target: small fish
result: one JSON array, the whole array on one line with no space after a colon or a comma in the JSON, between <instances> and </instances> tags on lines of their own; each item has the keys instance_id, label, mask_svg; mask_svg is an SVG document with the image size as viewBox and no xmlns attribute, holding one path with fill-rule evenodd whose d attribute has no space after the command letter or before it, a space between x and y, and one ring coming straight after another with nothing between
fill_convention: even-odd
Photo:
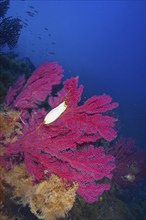
<instances>
[{"instance_id":1,"label":"small fish","mask_svg":"<svg viewBox=\"0 0 146 220\"><path fill-rule=\"evenodd\" d=\"M33 6L29 6L29 8L34 9L34 7Z\"/></svg>"},{"instance_id":2,"label":"small fish","mask_svg":"<svg viewBox=\"0 0 146 220\"><path fill-rule=\"evenodd\" d=\"M56 45L56 42L52 42L52 45Z\"/></svg>"},{"instance_id":3,"label":"small fish","mask_svg":"<svg viewBox=\"0 0 146 220\"><path fill-rule=\"evenodd\" d=\"M99 198L100 203L101 202L103 201L103 197L101 195Z\"/></svg>"},{"instance_id":4,"label":"small fish","mask_svg":"<svg viewBox=\"0 0 146 220\"><path fill-rule=\"evenodd\" d=\"M136 178L134 174L128 174L122 177L130 182L134 182L135 178Z\"/></svg>"},{"instance_id":5,"label":"small fish","mask_svg":"<svg viewBox=\"0 0 146 220\"><path fill-rule=\"evenodd\" d=\"M33 12L27 11L26 12L27 14L32 17L35 15Z\"/></svg>"},{"instance_id":6,"label":"small fish","mask_svg":"<svg viewBox=\"0 0 146 220\"><path fill-rule=\"evenodd\" d=\"M48 31L48 28L44 28L44 30Z\"/></svg>"},{"instance_id":7,"label":"small fish","mask_svg":"<svg viewBox=\"0 0 146 220\"><path fill-rule=\"evenodd\" d=\"M55 55L55 52L51 51L48 53L51 55Z\"/></svg>"}]
</instances>

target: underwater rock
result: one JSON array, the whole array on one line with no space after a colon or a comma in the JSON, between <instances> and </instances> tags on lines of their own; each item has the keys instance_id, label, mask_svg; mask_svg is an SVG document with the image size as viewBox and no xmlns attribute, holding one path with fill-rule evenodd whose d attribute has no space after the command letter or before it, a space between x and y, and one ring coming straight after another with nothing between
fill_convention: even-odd
<instances>
[{"instance_id":1,"label":"underwater rock","mask_svg":"<svg viewBox=\"0 0 146 220\"><path fill-rule=\"evenodd\" d=\"M19 58L19 57L16 53L12 52L6 52L8 53L1 52L0 55L0 65L1 63L0 70L0 103L3 103L7 90L16 80L20 74L24 74L27 79L33 71L34 71L35 67L32 63L29 58Z\"/></svg>"}]
</instances>

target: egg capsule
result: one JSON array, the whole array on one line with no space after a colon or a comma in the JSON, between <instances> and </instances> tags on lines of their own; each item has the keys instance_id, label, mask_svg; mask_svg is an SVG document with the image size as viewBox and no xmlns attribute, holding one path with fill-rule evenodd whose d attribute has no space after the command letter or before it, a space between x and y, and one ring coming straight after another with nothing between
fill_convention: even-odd
<instances>
[{"instance_id":1,"label":"egg capsule","mask_svg":"<svg viewBox=\"0 0 146 220\"><path fill-rule=\"evenodd\" d=\"M43 123L47 125L53 122L66 110L67 106L64 100L63 102L53 109L46 115Z\"/></svg>"}]
</instances>

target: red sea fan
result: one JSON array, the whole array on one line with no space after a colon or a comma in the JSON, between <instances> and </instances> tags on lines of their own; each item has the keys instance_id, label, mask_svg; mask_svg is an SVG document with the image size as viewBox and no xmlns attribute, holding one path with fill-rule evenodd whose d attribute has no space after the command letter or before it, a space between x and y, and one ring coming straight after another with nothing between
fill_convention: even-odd
<instances>
[{"instance_id":1,"label":"red sea fan","mask_svg":"<svg viewBox=\"0 0 146 220\"><path fill-rule=\"evenodd\" d=\"M13 86L10 87L7 93L7 95L5 101L6 105L10 107L11 107L12 104L12 108L14 103L15 97L17 97L19 93L19 91L20 93L26 81L25 76L26 75L21 75Z\"/></svg>"},{"instance_id":2,"label":"red sea fan","mask_svg":"<svg viewBox=\"0 0 146 220\"><path fill-rule=\"evenodd\" d=\"M108 111L112 110L119 105L116 103L111 103L112 100L110 96L104 94L100 96L94 96L88 99L83 105L79 105L83 88L81 84L78 88L78 77L67 80L63 83L63 87L53 98L50 94L54 85L58 85L62 77L62 69L57 63L45 63L36 70L28 80L18 96L13 101L13 108L21 111L21 117L25 119L24 124L23 133L16 142L7 146L4 158L6 167L13 164L13 158L17 155L24 155L24 160L28 173L34 177L37 180L43 179L45 174L49 176L53 173L70 182L77 182L79 185L78 192L86 201L91 202L96 201L103 191L109 189L110 185L107 183L100 183L96 182L105 178L111 179L111 172L114 168L114 157L106 154L105 153L103 147L94 147L94 142L101 138L111 141L116 137L116 132L114 129L116 119L108 115ZM38 106L48 97L48 104L53 108L55 107L63 101L65 101L67 108L57 120L48 125L44 125L43 123L46 112L43 108L39 110ZM9 91L7 97L10 96Z\"/></svg>"},{"instance_id":3,"label":"red sea fan","mask_svg":"<svg viewBox=\"0 0 146 220\"><path fill-rule=\"evenodd\" d=\"M60 84L61 80L63 76L62 74L63 70L61 66L60 66L55 62L50 63L46 62L44 64L40 66L34 71L32 75L28 80L21 91L16 98L17 99L13 99L13 107L18 108L25 109L32 108L36 108L38 104L45 100L45 99L51 92L53 86L56 85ZM16 86L14 85L8 92L6 98L6 104L10 106L10 104L9 97L12 96L12 91ZM22 83L23 81L21 77L17 81L16 85Z\"/></svg>"}]
</instances>

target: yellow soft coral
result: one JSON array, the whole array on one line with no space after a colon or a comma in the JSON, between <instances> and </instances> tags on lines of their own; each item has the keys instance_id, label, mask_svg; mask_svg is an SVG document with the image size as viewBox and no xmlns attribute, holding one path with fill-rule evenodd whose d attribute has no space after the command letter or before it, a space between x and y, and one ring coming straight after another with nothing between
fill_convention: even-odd
<instances>
[{"instance_id":1,"label":"yellow soft coral","mask_svg":"<svg viewBox=\"0 0 146 220\"><path fill-rule=\"evenodd\" d=\"M51 177L39 183L35 184L33 184L33 180L32 178L27 176L25 168L22 164L21 166L16 166L11 169L13 170L8 171L5 175L5 180L13 189L13 198L18 197L21 199L18 201L24 205L28 204L32 213L36 215L39 219L50 220L54 220L60 217L64 217L72 207L74 203L76 194L76 191L78 186L75 182L71 185L70 185L66 183L60 178L55 175L51 175Z\"/></svg>"},{"instance_id":2,"label":"yellow soft coral","mask_svg":"<svg viewBox=\"0 0 146 220\"><path fill-rule=\"evenodd\" d=\"M12 143L16 141L18 136L18 135L22 134L21 129L22 131L22 123L20 121L20 113L16 111L10 110L9 111L5 105L4 107L0 109L0 134L3 135L3 140L2 138L1 143L7 142L11 142Z\"/></svg>"},{"instance_id":3,"label":"yellow soft coral","mask_svg":"<svg viewBox=\"0 0 146 220\"><path fill-rule=\"evenodd\" d=\"M32 177L29 177L26 173L25 167L23 164L18 166L17 165L12 168L12 169L5 173L5 179L4 177L5 182L9 184L12 187L13 191L13 198L19 197L20 199L16 201L19 203L23 203L23 205L26 205L28 202L30 195L32 191L33 185L33 181Z\"/></svg>"},{"instance_id":4,"label":"yellow soft coral","mask_svg":"<svg viewBox=\"0 0 146 220\"><path fill-rule=\"evenodd\" d=\"M34 186L34 191L32 196L31 196L29 205L31 209L32 213L34 213L38 218L48 220L53 220L59 217L64 217L67 212L71 209L74 203L77 188L77 184L75 184L69 185L63 182L60 178L55 175L52 175L49 179L42 182Z\"/></svg>"}]
</instances>

